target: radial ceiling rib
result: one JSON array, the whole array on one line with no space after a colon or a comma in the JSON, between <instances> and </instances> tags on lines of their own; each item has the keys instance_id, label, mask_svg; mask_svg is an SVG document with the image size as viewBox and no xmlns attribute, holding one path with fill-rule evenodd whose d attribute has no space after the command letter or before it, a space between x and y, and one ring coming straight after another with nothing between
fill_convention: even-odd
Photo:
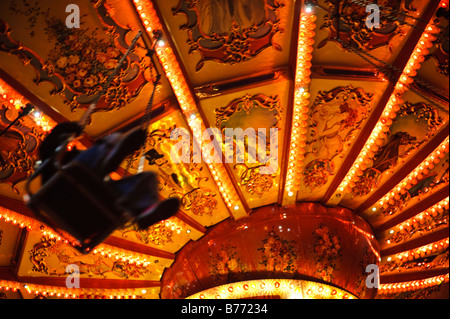
<instances>
[{"instance_id":1,"label":"radial ceiling rib","mask_svg":"<svg viewBox=\"0 0 450 319\"><path fill-rule=\"evenodd\" d=\"M289 87L289 96L286 113L286 117L284 133L283 137L284 141L283 145L290 145L291 136L292 132L295 95L296 86L295 83L295 67L297 63L297 53L298 45L297 41L291 41L289 61L290 66L289 71L290 84ZM296 1L294 11L294 22L293 20L291 35L293 39L298 39L299 35L301 11L303 1ZM279 189L278 200L278 204L282 205L285 192L287 173L288 170L286 165L281 165L280 180L281 181ZM281 164L289 161L289 147L284 147L281 157Z\"/></svg>"},{"instance_id":2,"label":"radial ceiling rib","mask_svg":"<svg viewBox=\"0 0 450 319\"><path fill-rule=\"evenodd\" d=\"M365 126L352 146L350 151L347 156L329 187L322 200L325 205L337 205L343 197L342 194L354 181L356 175L355 164L359 165L356 161L360 159L366 159L369 157L360 155L363 149L370 149L371 141L370 141L376 130L381 132L389 128L388 121L382 117L389 107L387 118L395 117L395 112L391 112L398 104L398 100L404 93L406 89L403 78L404 74L408 78L405 71L412 54L418 50L418 45L419 41L424 34L427 26L425 22L431 20L440 4L438 0L429 3L423 13L421 21L418 21L417 27L413 29L407 43L393 64L396 69L403 70L403 74L399 72L394 72L390 78L390 82L371 115ZM426 32L433 32L434 30Z\"/></svg>"},{"instance_id":3,"label":"radial ceiling rib","mask_svg":"<svg viewBox=\"0 0 450 319\"><path fill-rule=\"evenodd\" d=\"M310 74L312 55L316 24L315 23L317 17L310 12L306 12L306 7L301 9L300 22L298 26L298 38L294 38L297 48L295 56L295 62L292 66L294 73L293 109L289 142L285 147L289 150L287 162L286 175L284 181L282 197L281 201L282 205L290 205L294 203L296 198L296 194L299 188L303 169L306 142L307 138L308 127L309 97L310 99L309 85L311 81Z\"/></svg>"},{"instance_id":4,"label":"radial ceiling rib","mask_svg":"<svg viewBox=\"0 0 450 319\"><path fill-rule=\"evenodd\" d=\"M152 1L130 0L129 3L135 8L137 16L141 22L143 29L148 33L149 37L154 37L153 32L162 32L164 44L156 46L156 54L176 96L184 117L191 131L194 141L197 145L201 145L201 153L216 183L216 176L222 185L217 187L224 190L220 192L226 204L230 215L237 219L247 216L249 210L242 194L227 166L222 159L220 163L215 162L211 155L207 153L207 148L202 143L202 134L205 129L209 127L205 117L198 103L198 101L175 46L166 25L164 23L156 3Z\"/></svg>"},{"instance_id":5,"label":"radial ceiling rib","mask_svg":"<svg viewBox=\"0 0 450 319\"><path fill-rule=\"evenodd\" d=\"M449 227L442 229L430 234L417 238L395 246L381 250L380 253L381 256L386 256L396 254L426 245L449 237Z\"/></svg>"},{"instance_id":6,"label":"radial ceiling rib","mask_svg":"<svg viewBox=\"0 0 450 319\"><path fill-rule=\"evenodd\" d=\"M447 187L441 189L420 201L415 205L405 210L386 222L380 225L375 228L375 232L379 233L395 226L410 218L415 216L420 213L426 210L432 206L448 198L449 194L449 190Z\"/></svg>"}]
</instances>

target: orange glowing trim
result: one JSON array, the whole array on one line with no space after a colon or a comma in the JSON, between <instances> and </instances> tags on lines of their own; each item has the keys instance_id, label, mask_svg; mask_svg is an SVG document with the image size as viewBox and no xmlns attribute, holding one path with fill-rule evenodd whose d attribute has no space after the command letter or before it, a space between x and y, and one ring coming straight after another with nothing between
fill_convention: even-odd
<instances>
[{"instance_id":1,"label":"orange glowing trim","mask_svg":"<svg viewBox=\"0 0 450 319\"><path fill-rule=\"evenodd\" d=\"M78 289L71 288L43 285L25 283L5 280L0 280L0 290L16 292L14 291L24 290L31 294L38 296L41 296L68 299L96 299L100 297L114 299L135 299L139 296L143 295L146 290L142 289L92 289L76 288Z\"/></svg>"},{"instance_id":2,"label":"orange glowing trim","mask_svg":"<svg viewBox=\"0 0 450 319\"><path fill-rule=\"evenodd\" d=\"M409 261L427 256L443 250L447 249L449 245L449 238L446 238L426 245L396 254L396 258L400 260L405 260L405 261L409 260Z\"/></svg>"},{"instance_id":3,"label":"orange glowing trim","mask_svg":"<svg viewBox=\"0 0 450 319\"><path fill-rule=\"evenodd\" d=\"M399 183L377 203L382 207L386 207L389 205L395 204L395 200L400 198L400 195L405 192L420 181L423 177L423 176L428 174L429 170L434 169L434 164L439 163L440 159L442 159L449 150L449 137L447 137L434 151L405 178Z\"/></svg>"},{"instance_id":4,"label":"orange glowing trim","mask_svg":"<svg viewBox=\"0 0 450 319\"><path fill-rule=\"evenodd\" d=\"M338 192L350 191L363 173L360 163L369 164L372 160L380 145L382 145L390 128L393 119L397 116L400 106L403 102L401 98L407 90L409 85L413 82L413 78L424 60L424 57L429 53L428 48L436 38L433 34L435 34L439 31L431 22L426 28L409 59L391 95L379 120L365 144L358 157L341 183L338 188Z\"/></svg>"},{"instance_id":5,"label":"orange glowing trim","mask_svg":"<svg viewBox=\"0 0 450 319\"><path fill-rule=\"evenodd\" d=\"M185 299L232 299L251 298L267 296L278 296L282 299L357 299L356 296L342 289L331 286L326 284L303 280L279 279L264 279L260 280L253 280L237 282L223 285L208 289L194 294Z\"/></svg>"},{"instance_id":6,"label":"orange glowing trim","mask_svg":"<svg viewBox=\"0 0 450 319\"><path fill-rule=\"evenodd\" d=\"M289 169L286 175L285 192L285 196L293 196L295 191L299 189L307 136L308 121L307 123L310 92L308 92L309 88L310 78L311 70L310 72L314 38L315 35L314 30L316 26L314 22L318 17L307 13L302 15L300 21L298 41L295 80L295 92L293 106L292 127L290 141L288 159L288 165Z\"/></svg>"},{"instance_id":7,"label":"orange glowing trim","mask_svg":"<svg viewBox=\"0 0 450 319\"><path fill-rule=\"evenodd\" d=\"M197 104L195 99L183 74L174 52L166 40L160 43L162 44L156 46L156 53L165 73L166 76L170 83L181 108L183 114L187 120L188 124L192 131L197 145L202 145L202 133L206 128L204 123L198 114ZM220 163L216 163L208 153L203 151L203 147L202 152L203 160L207 163L212 176L215 181L220 180L221 182L220 192L227 206L232 214L239 217L246 216L247 214L231 181L224 165ZM157 30L162 30L162 26L155 9L150 1L133 0L134 4L143 23L146 27L146 31L150 33ZM231 207L240 207L237 209L231 209Z\"/></svg>"},{"instance_id":8,"label":"orange glowing trim","mask_svg":"<svg viewBox=\"0 0 450 319\"><path fill-rule=\"evenodd\" d=\"M408 291L412 291L416 290L430 287L438 285L445 283L449 281L449 274L448 274L428 278L426 279L411 281L385 284L381 284L378 290L378 294L389 294Z\"/></svg>"},{"instance_id":9,"label":"orange glowing trim","mask_svg":"<svg viewBox=\"0 0 450 319\"><path fill-rule=\"evenodd\" d=\"M4 99L6 107L10 106L13 107L17 110L21 109L25 105L30 102L26 99L14 89L6 82L0 78L0 99ZM50 131L56 124L55 122L46 116L44 116L42 112L36 110L29 115L38 126L45 132Z\"/></svg>"},{"instance_id":10,"label":"orange glowing trim","mask_svg":"<svg viewBox=\"0 0 450 319\"><path fill-rule=\"evenodd\" d=\"M436 204L427 209L420 213L399 224L393 228L388 231L392 235L388 238L389 242L393 235L394 237L396 232L400 231L407 227L411 227L416 228L424 219L429 218L429 216L433 217L449 209L449 197L445 198L447 199L442 200Z\"/></svg>"}]
</instances>

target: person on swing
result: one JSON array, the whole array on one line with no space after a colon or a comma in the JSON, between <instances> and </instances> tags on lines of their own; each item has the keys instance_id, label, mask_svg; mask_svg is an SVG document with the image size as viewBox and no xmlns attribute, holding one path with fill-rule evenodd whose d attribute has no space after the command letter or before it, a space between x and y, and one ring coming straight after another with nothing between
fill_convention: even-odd
<instances>
[{"instance_id":1,"label":"person on swing","mask_svg":"<svg viewBox=\"0 0 450 319\"><path fill-rule=\"evenodd\" d=\"M155 172L143 172L138 174L124 177L119 180L106 181L106 184L116 190L120 195L118 203L129 211L135 218L134 222L138 225L139 229L145 229L158 222L169 218L177 212L180 204L178 198L170 198L161 202L158 197L158 182ZM142 146L146 138L146 133L142 128L138 127L124 134L113 133L99 140L89 149L82 151L75 149L65 152L61 161L62 165L75 161L89 167L103 179L109 174L117 169L123 159L137 150ZM54 158L56 149L70 136L79 136L83 130L77 122L63 122L54 127L50 133L45 137L39 148L39 155L42 162ZM42 172L42 182L44 183L53 176L56 171L55 165L47 165Z\"/></svg>"}]
</instances>

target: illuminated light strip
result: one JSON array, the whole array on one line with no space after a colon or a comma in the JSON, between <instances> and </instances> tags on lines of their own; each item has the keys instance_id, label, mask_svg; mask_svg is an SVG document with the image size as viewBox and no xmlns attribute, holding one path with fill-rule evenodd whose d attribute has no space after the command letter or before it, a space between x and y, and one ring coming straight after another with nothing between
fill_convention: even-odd
<instances>
[{"instance_id":1,"label":"illuminated light strip","mask_svg":"<svg viewBox=\"0 0 450 319\"><path fill-rule=\"evenodd\" d=\"M428 48L436 38L434 34L438 33L439 29L430 22L425 29L399 78L378 122L375 126L372 132L360 153L347 174L341 183L338 187L338 192L350 192L356 185L356 183L362 175L364 166L369 165L378 149L383 143L387 136L386 134L390 129L392 121L396 117L401 105L403 102L401 98L408 88L409 84L413 83L413 78L417 73L416 71L420 68L425 56L429 53Z\"/></svg>"},{"instance_id":2,"label":"illuminated light strip","mask_svg":"<svg viewBox=\"0 0 450 319\"><path fill-rule=\"evenodd\" d=\"M300 187L303 163L307 138L308 125L309 99L310 95L309 90L311 64L314 39L315 34L313 30L317 27L314 22L317 20L317 16L310 14L310 9L308 13L302 14L300 21L298 41L296 66L295 81L295 89L291 136L290 140L284 197L291 197L295 200L294 194Z\"/></svg>"},{"instance_id":3,"label":"illuminated light strip","mask_svg":"<svg viewBox=\"0 0 450 319\"><path fill-rule=\"evenodd\" d=\"M401 194L402 194L415 185L422 179L422 176L427 174L430 170L434 168L434 164L437 164L449 151L449 137L447 137L434 151L405 178L399 183L388 193L380 200L379 199L378 205L385 208L389 205L395 204L394 200L399 199ZM374 211L374 208L371 209Z\"/></svg>"},{"instance_id":4,"label":"illuminated light strip","mask_svg":"<svg viewBox=\"0 0 450 319\"><path fill-rule=\"evenodd\" d=\"M6 222L11 223L21 228L27 228L28 231L37 231L47 238L54 239L58 242L62 242L65 244L71 244L68 240L62 237L52 229L46 225L34 219L22 215L2 207L0 207L0 219L2 219ZM99 244L93 251L94 254L100 254L109 258L121 259L123 261L127 261L131 263L141 264L145 266L149 265L151 262L147 255L133 252L104 244ZM159 223L166 223L166 221L162 221Z\"/></svg>"},{"instance_id":5,"label":"illuminated light strip","mask_svg":"<svg viewBox=\"0 0 450 319\"><path fill-rule=\"evenodd\" d=\"M432 287L443 283L447 283L449 280L449 274L448 274L428 278L426 279L411 281L385 284L381 284L378 290L379 295L389 294L408 291L412 291L420 289Z\"/></svg>"},{"instance_id":6,"label":"illuminated light strip","mask_svg":"<svg viewBox=\"0 0 450 319\"><path fill-rule=\"evenodd\" d=\"M449 209L449 196L431 207L399 224L389 230L390 235L386 242L389 244L391 243L391 238L396 234L394 233L398 232L404 229L402 228L413 226L419 224L421 220L422 220L428 216L436 216L440 213L444 212L444 211Z\"/></svg>"},{"instance_id":7,"label":"illuminated light strip","mask_svg":"<svg viewBox=\"0 0 450 319\"><path fill-rule=\"evenodd\" d=\"M70 299L85 298L94 299L98 297L102 297L112 299L135 299L147 292L145 288L133 289L95 289L75 288L71 288L52 286L33 284L16 282L12 281L0 280L0 290L15 292L24 289L29 293L37 296L41 295L45 297L52 297Z\"/></svg>"},{"instance_id":8,"label":"illuminated light strip","mask_svg":"<svg viewBox=\"0 0 450 319\"><path fill-rule=\"evenodd\" d=\"M6 208L0 207L0 219L2 219L6 222L16 225L21 228L27 228L28 231L33 231L31 230L40 231L44 235L52 239L54 238L59 241L63 239L55 232L51 228L36 220L12 211Z\"/></svg>"},{"instance_id":9,"label":"illuminated light strip","mask_svg":"<svg viewBox=\"0 0 450 319\"><path fill-rule=\"evenodd\" d=\"M443 250L448 248L449 246L449 238L446 238L426 245L396 254L395 257L400 260L410 260L410 261L415 259L424 257Z\"/></svg>"},{"instance_id":10,"label":"illuminated light strip","mask_svg":"<svg viewBox=\"0 0 450 319\"><path fill-rule=\"evenodd\" d=\"M17 110L21 109L25 105L30 102L20 94L6 82L0 78L0 97L7 102ZM57 124L53 120L46 116L44 116L43 112L36 110L29 115L40 128L45 132L50 130Z\"/></svg>"},{"instance_id":11,"label":"illuminated light strip","mask_svg":"<svg viewBox=\"0 0 450 319\"><path fill-rule=\"evenodd\" d=\"M253 297L272 296L278 296L282 299L357 299L356 296L341 289L325 284L302 280L280 279L263 279L259 280L253 280L237 282L223 285L208 289L194 294L185 299L237 299Z\"/></svg>"},{"instance_id":12,"label":"illuminated light strip","mask_svg":"<svg viewBox=\"0 0 450 319\"><path fill-rule=\"evenodd\" d=\"M212 156L205 151L205 147L202 143L202 133L206 128L198 113L197 105L175 55L169 44L165 41L162 41L156 45L155 51L174 92L183 113L193 133L197 145L202 145L202 155L210 171L215 182L220 181L220 185L218 185L221 195L230 211L235 218L243 217L248 215L238 195L223 163L214 162ZM151 1L133 0L135 6L141 20L146 28L147 33L159 30L163 30L161 22Z\"/></svg>"}]
</instances>

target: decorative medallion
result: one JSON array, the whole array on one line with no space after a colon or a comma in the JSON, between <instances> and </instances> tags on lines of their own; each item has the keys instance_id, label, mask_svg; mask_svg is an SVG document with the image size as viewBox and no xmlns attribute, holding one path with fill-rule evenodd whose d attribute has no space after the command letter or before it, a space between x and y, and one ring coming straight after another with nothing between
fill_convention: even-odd
<instances>
[{"instance_id":1,"label":"decorative medallion","mask_svg":"<svg viewBox=\"0 0 450 319\"><path fill-rule=\"evenodd\" d=\"M201 59L196 66L196 71L200 71L206 61L213 61L226 64L233 64L250 60L266 48L271 47L281 52L281 47L273 41L273 36L284 31L280 25L279 10L286 5L278 0L232 0L228 1L214 0L180 0L177 7L173 9L174 16L181 13L186 15L187 23L180 26L180 30L186 30L188 35L189 53L196 51L201 55Z\"/></svg>"},{"instance_id":2,"label":"decorative medallion","mask_svg":"<svg viewBox=\"0 0 450 319\"><path fill-rule=\"evenodd\" d=\"M361 88L354 88L350 85L345 87L338 87L328 91L319 91L310 109L310 114L311 124L309 128L309 139L306 146L305 161L307 163L303 172L303 183L306 187L311 192L327 183L329 176L334 174L335 166L333 161L335 157L342 154L346 144L350 143L355 134L355 130L359 129L362 123L370 113L373 94L365 93Z\"/></svg>"}]
</instances>

